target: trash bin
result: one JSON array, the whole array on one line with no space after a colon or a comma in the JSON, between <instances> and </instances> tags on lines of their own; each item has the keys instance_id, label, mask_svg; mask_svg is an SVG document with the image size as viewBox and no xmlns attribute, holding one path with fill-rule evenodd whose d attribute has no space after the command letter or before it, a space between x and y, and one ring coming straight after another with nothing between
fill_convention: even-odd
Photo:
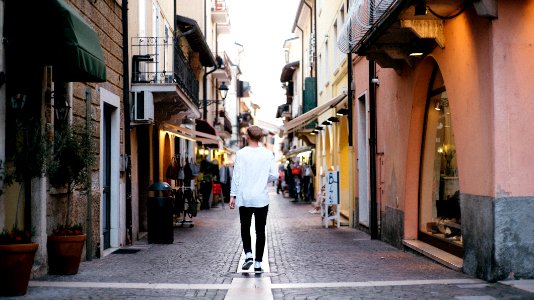
<instances>
[{"instance_id":1,"label":"trash bin","mask_svg":"<svg viewBox=\"0 0 534 300\"><path fill-rule=\"evenodd\" d=\"M174 240L173 213L173 205L172 188L167 182L156 182L149 187L149 194L147 206L148 243L172 244Z\"/></svg>"}]
</instances>

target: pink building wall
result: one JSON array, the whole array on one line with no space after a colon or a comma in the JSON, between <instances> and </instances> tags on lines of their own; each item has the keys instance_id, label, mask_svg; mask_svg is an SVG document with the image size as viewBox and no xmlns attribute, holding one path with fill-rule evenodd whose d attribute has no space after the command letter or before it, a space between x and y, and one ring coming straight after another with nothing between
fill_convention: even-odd
<instances>
[{"instance_id":1,"label":"pink building wall","mask_svg":"<svg viewBox=\"0 0 534 300\"><path fill-rule=\"evenodd\" d=\"M529 232L533 227L531 208L534 203L534 161L530 154L534 148L534 138L532 122L534 115L534 60L531 56L534 45L534 1L499 1L498 18L493 20L478 16L472 6L455 19L444 21L445 48L437 48L411 68L406 66L399 75L394 69L383 69L378 66L376 73L380 83L376 91L377 119L377 196L381 217L394 210L403 218L402 239L418 239L419 185L422 140L428 88L434 64L438 66L442 74L447 91L452 118L462 199L462 213L464 238L465 264L465 272L490 280L503 277L506 272L514 271L527 277L532 276L534 247L532 232L523 235L516 222L521 222ZM368 90L368 60L362 59L354 62L355 98ZM359 132L354 124L354 133ZM355 148L358 139L355 133Z\"/></svg>"}]
</instances>

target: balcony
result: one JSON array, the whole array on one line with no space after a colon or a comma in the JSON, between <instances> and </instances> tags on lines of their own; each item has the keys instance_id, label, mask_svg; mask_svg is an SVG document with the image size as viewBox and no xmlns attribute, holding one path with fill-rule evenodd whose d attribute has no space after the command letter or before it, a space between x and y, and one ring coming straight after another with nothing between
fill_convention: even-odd
<instances>
[{"instance_id":1,"label":"balcony","mask_svg":"<svg viewBox=\"0 0 534 300\"><path fill-rule=\"evenodd\" d=\"M247 126L253 125L253 118L250 112L244 112L239 115L239 126L240 128L245 127L249 127Z\"/></svg>"},{"instance_id":2,"label":"balcony","mask_svg":"<svg viewBox=\"0 0 534 300\"><path fill-rule=\"evenodd\" d=\"M229 84L232 78L231 71L230 61L228 56L225 51L224 53L218 54L216 59L218 64L218 69L212 73L212 77L214 77L221 81L225 82Z\"/></svg>"},{"instance_id":3,"label":"balcony","mask_svg":"<svg viewBox=\"0 0 534 300\"><path fill-rule=\"evenodd\" d=\"M212 0L211 13L211 18L214 23L225 24L229 22L229 15L227 6L225 0Z\"/></svg>"},{"instance_id":4,"label":"balcony","mask_svg":"<svg viewBox=\"0 0 534 300\"><path fill-rule=\"evenodd\" d=\"M172 39L168 39L156 37L134 37L132 40L132 72L131 76L132 88L132 92L140 92L151 93L154 102L155 118L157 120L164 121L177 114L185 111L190 117L195 118L200 116L198 109L199 103L199 83L191 67L179 47L174 47Z\"/></svg>"},{"instance_id":5,"label":"balcony","mask_svg":"<svg viewBox=\"0 0 534 300\"><path fill-rule=\"evenodd\" d=\"M232 124L230 120L225 111L219 111L218 121L218 124L216 124L216 128L218 129L219 133L219 135L226 139L226 138L230 138L232 133Z\"/></svg>"}]
</instances>

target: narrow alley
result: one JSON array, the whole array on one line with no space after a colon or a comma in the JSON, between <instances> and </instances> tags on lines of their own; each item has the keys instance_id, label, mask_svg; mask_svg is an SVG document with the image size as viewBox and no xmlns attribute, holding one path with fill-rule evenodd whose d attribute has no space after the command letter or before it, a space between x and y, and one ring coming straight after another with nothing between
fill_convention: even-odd
<instances>
[{"instance_id":1,"label":"narrow alley","mask_svg":"<svg viewBox=\"0 0 534 300\"><path fill-rule=\"evenodd\" d=\"M421 256L399 250L379 240L373 240L364 232L346 227L328 229L321 226L321 215L309 213L313 205L306 203L294 203L278 194L271 188L270 193L271 201L267 227L268 268L264 274L241 273L239 261L242 253L238 212L230 209L227 205L200 211L194 222L194 227L175 227L173 244L148 244L145 238L128 247L119 250L100 259L82 262L78 274L70 276L60 276L48 275L31 281L27 294L19 299L295 299L534 299L534 294L500 283L489 283L449 269Z\"/></svg>"}]
</instances>

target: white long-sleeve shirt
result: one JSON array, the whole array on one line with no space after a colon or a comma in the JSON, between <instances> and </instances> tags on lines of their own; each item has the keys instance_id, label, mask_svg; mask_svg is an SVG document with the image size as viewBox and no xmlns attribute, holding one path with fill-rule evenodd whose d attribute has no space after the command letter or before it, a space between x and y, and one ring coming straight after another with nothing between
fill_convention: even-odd
<instances>
[{"instance_id":1,"label":"white long-sleeve shirt","mask_svg":"<svg viewBox=\"0 0 534 300\"><path fill-rule=\"evenodd\" d=\"M269 200L267 188L268 183L277 180L278 174L273 153L264 147L250 147L246 146L237 152L234 164L230 195L236 197L236 206L255 207L263 207L269 204Z\"/></svg>"}]
</instances>

